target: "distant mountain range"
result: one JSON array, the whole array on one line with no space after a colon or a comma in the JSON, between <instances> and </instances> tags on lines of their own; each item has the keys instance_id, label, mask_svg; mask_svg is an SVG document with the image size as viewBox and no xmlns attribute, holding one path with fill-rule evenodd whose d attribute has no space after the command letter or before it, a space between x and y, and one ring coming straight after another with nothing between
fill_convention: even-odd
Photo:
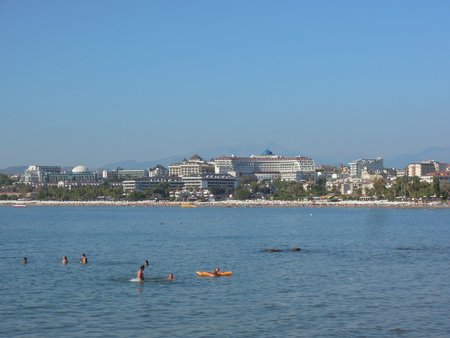
<instances>
[{"instance_id":1,"label":"distant mountain range","mask_svg":"<svg viewBox=\"0 0 450 338\"><path fill-rule=\"evenodd\" d=\"M171 156L149 161L139 162L132 160L121 161L103 165L101 168L106 169L114 169L119 167L126 169L143 169L153 167L159 164L166 166L175 163L180 162L184 159L189 159L196 153L206 161L222 155L249 156L253 154L260 154L267 148L271 149L276 154L282 154L287 156L298 155L301 154L295 154L290 150L284 147L274 143L273 143L262 146L260 145L251 145L239 147L237 146L229 146L207 147L194 150L190 153Z\"/></svg>"},{"instance_id":2,"label":"distant mountain range","mask_svg":"<svg viewBox=\"0 0 450 338\"><path fill-rule=\"evenodd\" d=\"M197 154L206 160L222 155L248 156L252 154L260 154L265 149L259 145L253 145L244 147L217 147L203 148L188 154L177 155L141 162L130 160L116 162L103 165L99 169L113 169L117 168L132 169L144 169L153 167L160 164L165 166L182 161L184 158L189 159L192 155ZM435 160L441 162L450 163L450 147L430 147L416 154L404 154L389 158L384 158L384 166L390 168L404 168L410 163L428 160ZM277 144L270 144L265 147L272 150L274 154L282 154L286 156L302 155L311 157L319 164L324 164L337 165L341 163L346 163L357 158L336 160L331 158L316 156L312 154L301 154L293 153L293 151ZM4 169L0 169L0 173L11 175L19 174L23 173L28 166L12 166ZM64 167L63 170L69 170L72 168Z\"/></svg>"},{"instance_id":3,"label":"distant mountain range","mask_svg":"<svg viewBox=\"0 0 450 338\"><path fill-rule=\"evenodd\" d=\"M24 173L24 171L29 167L27 166L12 166L4 169L0 169L0 173L2 174L11 175L15 175L20 173Z\"/></svg>"},{"instance_id":4,"label":"distant mountain range","mask_svg":"<svg viewBox=\"0 0 450 338\"><path fill-rule=\"evenodd\" d=\"M400 155L390 158L384 159L384 167L401 168L405 168L409 164L414 162L418 162L428 160L434 160L439 162L450 163L450 147L430 147L416 154L404 154Z\"/></svg>"},{"instance_id":5,"label":"distant mountain range","mask_svg":"<svg viewBox=\"0 0 450 338\"><path fill-rule=\"evenodd\" d=\"M142 162L138 162L133 160L128 160L111 163L103 165L100 169L106 169L110 170L118 168L129 169L146 169L154 167L159 164L166 166L170 164L182 161L185 158L181 155L182 156L172 156L159 159L155 160L151 160ZM193 155L189 156L190 157Z\"/></svg>"}]
</instances>

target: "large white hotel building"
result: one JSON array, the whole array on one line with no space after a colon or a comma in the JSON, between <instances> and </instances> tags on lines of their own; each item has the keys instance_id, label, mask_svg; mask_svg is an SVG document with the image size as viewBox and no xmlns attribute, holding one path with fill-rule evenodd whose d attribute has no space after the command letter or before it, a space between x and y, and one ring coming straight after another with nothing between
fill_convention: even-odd
<instances>
[{"instance_id":1,"label":"large white hotel building","mask_svg":"<svg viewBox=\"0 0 450 338\"><path fill-rule=\"evenodd\" d=\"M301 156L287 157L275 155L269 150L265 150L262 155L253 155L249 157L223 156L216 158L214 162L216 174L241 174L246 175L253 174L257 176L259 180L266 179L280 179L290 181L299 181L307 179L314 175L317 167L314 161L310 158Z\"/></svg>"}]
</instances>

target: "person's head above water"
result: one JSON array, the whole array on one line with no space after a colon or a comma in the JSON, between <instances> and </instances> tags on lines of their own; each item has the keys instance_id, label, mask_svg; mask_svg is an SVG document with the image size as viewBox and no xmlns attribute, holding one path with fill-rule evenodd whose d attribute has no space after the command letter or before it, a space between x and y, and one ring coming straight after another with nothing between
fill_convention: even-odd
<instances>
[{"instance_id":1,"label":"person's head above water","mask_svg":"<svg viewBox=\"0 0 450 338\"><path fill-rule=\"evenodd\" d=\"M88 260L85 254L86 253L83 253L81 258L80 259L80 263L85 264L89 263L88 262Z\"/></svg>"},{"instance_id":2,"label":"person's head above water","mask_svg":"<svg viewBox=\"0 0 450 338\"><path fill-rule=\"evenodd\" d=\"M24 257L22 261L23 264L27 264L27 257Z\"/></svg>"},{"instance_id":3,"label":"person's head above water","mask_svg":"<svg viewBox=\"0 0 450 338\"><path fill-rule=\"evenodd\" d=\"M149 265L149 261L147 260L145 260L144 265L147 266Z\"/></svg>"}]
</instances>

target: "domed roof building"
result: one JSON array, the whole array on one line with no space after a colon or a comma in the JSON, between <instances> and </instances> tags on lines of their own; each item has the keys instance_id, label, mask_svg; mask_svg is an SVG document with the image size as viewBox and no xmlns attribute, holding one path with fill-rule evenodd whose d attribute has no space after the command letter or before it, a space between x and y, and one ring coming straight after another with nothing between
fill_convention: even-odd
<instances>
[{"instance_id":1,"label":"domed roof building","mask_svg":"<svg viewBox=\"0 0 450 338\"><path fill-rule=\"evenodd\" d=\"M273 155L273 152L271 150L267 149L266 150L265 149L261 155L264 156L269 156Z\"/></svg>"},{"instance_id":2,"label":"domed roof building","mask_svg":"<svg viewBox=\"0 0 450 338\"><path fill-rule=\"evenodd\" d=\"M72 169L72 173L76 174L83 173L88 173L89 171L89 170L86 166L82 165L78 165L80 166L77 166Z\"/></svg>"}]
</instances>

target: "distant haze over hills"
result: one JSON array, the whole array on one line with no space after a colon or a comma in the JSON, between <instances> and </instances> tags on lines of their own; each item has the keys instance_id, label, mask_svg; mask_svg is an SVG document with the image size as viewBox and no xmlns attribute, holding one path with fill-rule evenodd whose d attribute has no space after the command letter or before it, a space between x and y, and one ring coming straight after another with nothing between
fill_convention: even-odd
<instances>
[{"instance_id":1,"label":"distant haze over hills","mask_svg":"<svg viewBox=\"0 0 450 338\"><path fill-rule=\"evenodd\" d=\"M8 175L13 175L17 174L22 173L29 167L27 166L12 166L4 169L0 169L0 173Z\"/></svg>"},{"instance_id":2,"label":"distant haze over hills","mask_svg":"<svg viewBox=\"0 0 450 338\"><path fill-rule=\"evenodd\" d=\"M304 153L296 153L291 150L277 144L269 144L264 146L258 145L252 145L243 147L233 146L210 147L199 149L188 154L182 154L151 160L140 162L129 160L122 161L106 164L98 168L89 168L92 169L114 169L119 167L126 169L143 169L153 167L159 164L166 166L170 164L182 161L184 158L189 159L192 155L197 154L207 161L212 158L224 155L249 156L253 154L260 154L267 148L271 150L275 154L286 156L293 156L300 155L313 158L317 164L326 164L333 165L346 164L351 161L360 158L369 158L372 156L362 156L350 157L347 155L342 158L327 156L314 156L314 154ZM448 147L430 147L416 154L403 154L388 158L384 158L384 166L390 168L405 168L409 163L427 160L434 160L447 163L450 163L450 146ZM0 169L0 173L11 175L22 173L29 165L23 166L14 166L3 169ZM57 163L36 163L46 165L62 165ZM73 167L63 166L63 170L69 170Z\"/></svg>"},{"instance_id":3,"label":"distant haze over hills","mask_svg":"<svg viewBox=\"0 0 450 338\"><path fill-rule=\"evenodd\" d=\"M406 167L409 163L422 161L427 160L435 160L440 162L449 163L450 161L450 147L441 148L439 147L430 147L416 154L404 154L389 158L384 160L385 167L402 168Z\"/></svg>"},{"instance_id":4,"label":"distant haze over hills","mask_svg":"<svg viewBox=\"0 0 450 338\"><path fill-rule=\"evenodd\" d=\"M360 158L370 158L370 156L351 157L341 158L323 156L316 156L305 153L296 153L284 147L273 144L265 147L257 146L250 146L242 148L232 147L216 147L200 149L189 154L173 156L150 161L141 162L131 161L132 160L112 163L102 166L102 168L109 169L113 169L118 167L130 169L133 168L147 168L156 166L158 164L167 165L181 161L185 158L189 158L194 154L198 154L205 160L224 155L249 156L253 154L261 154L267 147L275 154L286 156L293 156L300 155L313 158L317 164L327 164L332 165L347 164L351 161ZM435 147L430 147L416 154L402 154L394 157L384 158L384 166L390 168L405 168L409 163L422 161L430 159L446 163L450 163L450 147L443 148Z\"/></svg>"}]
</instances>

